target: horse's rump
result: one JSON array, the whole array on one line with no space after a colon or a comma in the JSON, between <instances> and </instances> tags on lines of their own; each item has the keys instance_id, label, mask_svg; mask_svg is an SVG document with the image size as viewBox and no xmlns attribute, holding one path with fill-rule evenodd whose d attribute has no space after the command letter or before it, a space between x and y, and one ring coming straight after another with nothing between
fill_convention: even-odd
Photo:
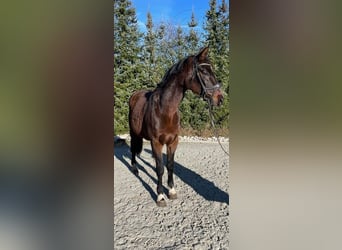
<instances>
[{"instance_id":1,"label":"horse's rump","mask_svg":"<svg viewBox=\"0 0 342 250\"><path fill-rule=\"evenodd\" d=\"M147 101L150 95L151 91L143 90L141 90L136 92L130 97L129 102L129 121L131 132L132 132L136 135L140 135L142 131L142 127Z\"/></svg>"}]
</instances>

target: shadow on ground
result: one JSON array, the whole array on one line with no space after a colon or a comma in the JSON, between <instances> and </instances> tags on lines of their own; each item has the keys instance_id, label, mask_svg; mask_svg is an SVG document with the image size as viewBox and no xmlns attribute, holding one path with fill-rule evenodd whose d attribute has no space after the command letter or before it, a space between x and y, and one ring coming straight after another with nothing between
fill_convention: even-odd
<instances>
[{"instance_id":1,"label":"shadow on ground","mask_svg":"<svg viewBox=\"0 0 342 250\"><path fill-rule=\"evenodd\" d=\"M134 175L131 168L130 163L125 159L131 159L131 156L130 149L126 142L124 142L117 145L114 148L114 153L115 157L119 160L128 168L130 172ZM135 175L139 180L142 184L144 188L148 191L151 197L155 202L157 198L156 194L153 190L139 175ZM146 174L156 183L156 179L149 174L140 164L137 164L137 166L138 170L143 172ZM114 175L115 173L115 168L114 170Z\"/></svg>"},{"instance_id":2,"label":"shadow on ground","mask_svg":"<svg viewBox=\"0 0 342 250\"><path fill-rule=\"evenodd\" d=\"M174 174L180 178L183 182L192 187L194 191L200 195L205 199L209 201L213 201L225 203L229 204L229 195L225 192L220 189L212 182L204 178L200 175L175 161ZM126 142L124 142L119 145L115 145L114 153L115 157L123 163L129 170L133 174L131 170L130 162L128 162L127 159L130 161L131 157L130 149ZM150 194L153 200L156 200L157 196L151 187L138 175L137 177L145 188ZM155 184L157 184L157 180L156 176L152 176L148 173L144 167L137 163L138 170L143 172L151 178ZM138 157L144 164L144 165L149 167L155 171L155 167L148 162L142 157ZM144 149L144 151L152 155L152 151L149 149ZM166 154L163 154L164 167L166 162ZM164 185L165 193L167 193L166 188ZM164 175L168 172L165 170Z\"/></svg>"}]
</instances>

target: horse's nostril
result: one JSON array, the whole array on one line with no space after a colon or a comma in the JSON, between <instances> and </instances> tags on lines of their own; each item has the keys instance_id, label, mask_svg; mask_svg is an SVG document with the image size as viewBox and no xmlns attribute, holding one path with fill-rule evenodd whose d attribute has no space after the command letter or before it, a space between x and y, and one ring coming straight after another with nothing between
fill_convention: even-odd
<instances>
[{"instance_id":1,"label":"horse's nostril","mask_svg":"<svg viewBox=\"0 0 342 250\"><path fill-rule=\"evenodd\" d=\"M219 100L218 104L220 105L223 104L223 96L219 96Z\"/></svg>"}]
</instances>

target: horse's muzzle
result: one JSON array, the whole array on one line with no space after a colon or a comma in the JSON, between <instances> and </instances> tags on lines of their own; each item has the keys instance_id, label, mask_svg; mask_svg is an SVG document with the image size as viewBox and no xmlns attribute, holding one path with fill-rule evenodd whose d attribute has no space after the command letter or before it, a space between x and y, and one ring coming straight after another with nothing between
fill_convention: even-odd
<instances>
[{"instance_id":1,"label":"horse's muzzle","mask_svg":"<svg viewBox=\"0 0 342 250\"><path fill-rule=\"evenodd\" d=\"M224 100L223 96L221 93L218 97L218 106L222 105Z\"/></svg>"},{"instance_id":2,"label":"horse's muzzle","mask_svg":"<svg viewBox=\"0 0 342 250\"><path fill-rule=\"evenodd\" d=\"M222 93L221 90L218 90L217 92L216 90L212 96L212 101L211 99L212 105L217 106L219 106L223 104L224 98Z\"/></svg>"}]
</instances>

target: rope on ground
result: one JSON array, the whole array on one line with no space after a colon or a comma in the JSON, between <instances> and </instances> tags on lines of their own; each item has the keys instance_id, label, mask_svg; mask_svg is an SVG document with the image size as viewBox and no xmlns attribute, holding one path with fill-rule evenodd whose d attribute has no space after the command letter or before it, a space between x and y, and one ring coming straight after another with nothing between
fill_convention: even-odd
<instances>
[{"instance_id":1,"label":"rope on ground","mask_svg":"<svg viewBox=\"0 0 342 250\"><path fill-rule=\"evenodd\" d=\"M224 153L230 157L230 155L224 148L221 143L219 139L218 132L215 126L214 119L213 115L212 106L209 100L208 99L209 111L209 115L211 123L212 129L213 127L215 137L216 137L219 144Z\"/></svg>"}]
</instances>

